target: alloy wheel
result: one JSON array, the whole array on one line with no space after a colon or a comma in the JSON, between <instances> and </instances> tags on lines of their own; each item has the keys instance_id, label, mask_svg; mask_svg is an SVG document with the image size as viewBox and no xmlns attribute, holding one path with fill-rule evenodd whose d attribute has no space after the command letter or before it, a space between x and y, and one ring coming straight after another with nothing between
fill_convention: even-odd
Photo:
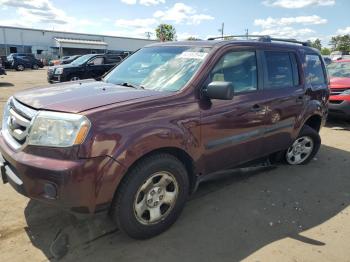
<instances>
[{"instance_id":1,"label":"alloy wheel","mask_svg":"<svg viewBox=\"0 0 350 262\"><path fill-rule=\"evenodd\" d=\"M303 163L311 154L314 148L314 144L313 140L309 137L308 136L304 136L299 138L298 138L288 150L287 149L286 158L287 162L292 165L297 165Z\"/></svg>"},{"instance_id":2,"label":"alloy wheel","mask_svg":"<svg viewBox=\"0 0 350 262\"><path fill-rule=\"evenodd\" d=\"M73 77L69 80L72 81L76 81L80 80L80 78L76 76Z\"/></svg>"},{"instance_id":3,"label":"alloy wheel","mask_svg":"<svg viewBox=\"0 0 350 262\"><path fill-rule=\"evenodd\" d=\"M145 182L138 190L135 198L133 207L135 216L139 222L145 225L150 225L155 224L164 219L170 212L173 208L176 202L177 197L179 192L179 188L178 183L173 175L168 172L162 171L154 174L149 178Z\"/></svg>"}]
</instances>

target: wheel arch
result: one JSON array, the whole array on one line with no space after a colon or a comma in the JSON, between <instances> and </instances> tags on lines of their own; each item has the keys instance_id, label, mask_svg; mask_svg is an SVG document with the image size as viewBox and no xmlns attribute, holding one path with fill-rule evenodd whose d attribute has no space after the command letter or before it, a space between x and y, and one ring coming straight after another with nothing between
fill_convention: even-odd
<instances>
[{"instance_id":1,"label":"wheel arch","mask_svg":"<svg viewBox=\"0 0 350 262\"><path fill-rule=\"evenodd\" d=\"M115 189L114 198L117 194L119 186L122 182L127 177L130 172L139 162L148 157L152 155L157 154L165 153L171 155L175 157L183 164L186 169L187 172L190 185L190 194L195 191L197 184L197 178L195 170L195 166L193 158L184 150L180 148L176 147L161 147L163 148L158 148L150 151L136 159L127 169L124 173L118 184Z\"/></svg>"},{"instance_id":2,"label":"wheel arch","mask_svg":"<svg viewBox=\"0 0 350 262\"><path fill-rule=\"evenodd\" d=\"M308 118L307 119L302 126L307 125L312 128L316 131L319 132L321 128L322 124L322 118L321 116L317 114L314 114L312 115Z\"/></svg>"}]
</instances>

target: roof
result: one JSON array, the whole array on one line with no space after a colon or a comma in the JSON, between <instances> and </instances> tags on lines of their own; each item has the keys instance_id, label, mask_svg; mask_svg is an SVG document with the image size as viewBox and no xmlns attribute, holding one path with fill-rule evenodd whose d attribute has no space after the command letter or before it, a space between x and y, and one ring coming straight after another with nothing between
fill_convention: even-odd
<instances>
[{"instance_id":1,"label":"roof","mask_svg":"<svg viewBox=\"0 0 350 262\"><path fill-rule=\"evenodd\" d=\"M97 45L107 46L108 44L106 42L98 40L92 40L80 39L62 38L53 38L57 41L61 43L67 43L80 44Z\"/></svg>"},{"instance_id":2,"label":"roof","mask_svg":"<svg viewBox=\"0 0 350 262\"><path fill-rule=\"evenodd\" d=\"M311 51L315 49L305 46L303 46L299 44L288 43L282 42L265 42L253 40L200 40L196 41L184 41L168 42L156 43L148 45L148 47L161 46L187 46L210 47L218 47L226 45L246 45L255 46L270 47L272 46L277 47L281 47L281 48L285 47L297 49L303 49Z\"/></svg>"}]
</instances>

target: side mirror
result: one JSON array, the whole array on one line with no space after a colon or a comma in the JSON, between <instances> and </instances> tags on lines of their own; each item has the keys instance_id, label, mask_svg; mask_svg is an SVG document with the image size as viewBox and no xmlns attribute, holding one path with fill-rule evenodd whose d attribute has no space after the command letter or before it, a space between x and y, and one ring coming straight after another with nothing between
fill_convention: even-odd
<instances>
[{"instance_id":1,"label":"side mirror","mask_svg":"<svg viewBox=\"0 0 350 262\"><path fill-rule=\"evenodd\" d=\"M205 92L206 96L211 99L228 100L232 100L232 99L234 95L234 90L233 86L231 82L218 81L214 81L209 84Z\"/></svg>"},{"instance_id":2,"label":"side mirror","mask_svg":"<svg viewBox=\"0 0 350 262\"><path fill-rule=\"evenodd\" d=\"M87 66L91 66L95 64L94 63L93 61L89 61L87 64Z\"/></svg>"}]
</instances>

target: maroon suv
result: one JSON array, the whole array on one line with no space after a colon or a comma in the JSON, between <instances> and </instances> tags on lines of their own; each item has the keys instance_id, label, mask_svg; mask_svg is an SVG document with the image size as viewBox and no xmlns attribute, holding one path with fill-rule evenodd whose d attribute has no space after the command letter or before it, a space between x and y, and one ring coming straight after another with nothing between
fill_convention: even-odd
<instances>
[{"instance_id":1,"label":"maroon suv","mask_svg":"<svg viewBox=\"0 0 350 262\"><path fill-rule=\"evenodd\" d=\"M313 158L320 146L319 131L326 118L329 94L327 77L324 63L318 51L298 42L290 43L275 42L272 38L264 37L255 41L203 41L166 43L147 46L125 60L100 81L89 80L66 83L18 93L9 99L5 108L0 139L1 172L4 183L10 183L20 194L79 213L95 213L108 209L121 229L133 238L147 238L163 232L178 218L188 197L209 174L241 165L256 159L273 156L291 165L305 164Z\"/></svg>"}]
</instances>

